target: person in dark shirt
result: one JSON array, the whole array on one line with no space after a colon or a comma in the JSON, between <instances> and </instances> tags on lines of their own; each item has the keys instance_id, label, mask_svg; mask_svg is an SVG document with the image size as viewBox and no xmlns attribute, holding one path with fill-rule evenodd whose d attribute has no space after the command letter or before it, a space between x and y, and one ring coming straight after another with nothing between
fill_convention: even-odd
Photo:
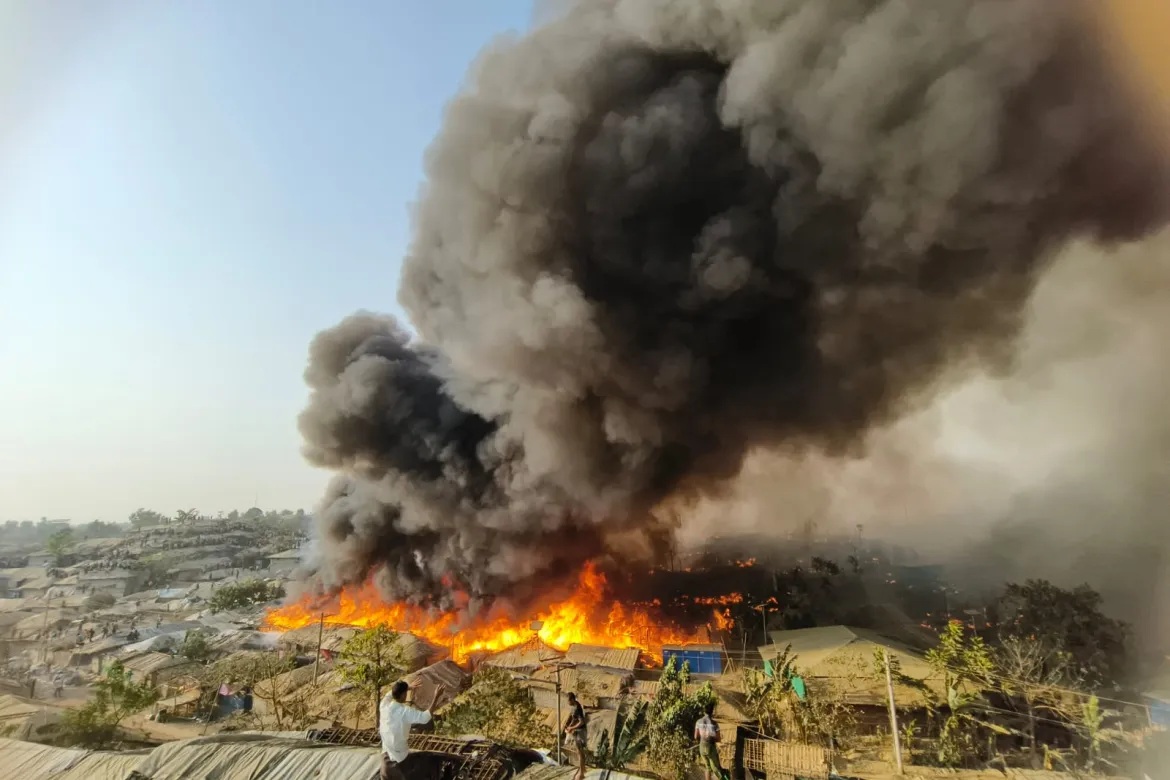
<instances>
[{"instance_id":1,"label":"person in dark shirt","mask_svg":"<svg viewBox=\"0 0 1170 780\"><path fill-rule=\"evenodd\" d=\"M587 723L584 710L574 693L570 692L567 697L570 709L569 715L564 725L564 734L572 741L578 756L578 771L574 776L574 780L584 780L586 768L587 732Z\"/></svg>"}]
</instances>

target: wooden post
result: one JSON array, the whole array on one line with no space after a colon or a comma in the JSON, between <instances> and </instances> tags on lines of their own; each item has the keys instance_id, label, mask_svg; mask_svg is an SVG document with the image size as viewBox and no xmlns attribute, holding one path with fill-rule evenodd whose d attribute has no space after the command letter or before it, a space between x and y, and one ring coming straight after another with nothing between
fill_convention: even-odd
<instances>
[{"instance_id":1,"label":"wooden post","mask_svg":"<svg viewBox=\"0 0 1170 780\"><path fill-rule=\"evenodd\" d=\"M556 698L556 718L557 722L556 759L558 766L562 761L562 749L563 727L561 715L561 666L559 662L555 666L556 678L555 688Z\"/></svg>"},{"instance_id":2,"label":"wooden post","mask_svg":"<svg viewBox=\"0 0 1170 780\"><path fill-rule=\"evenodd\" d=\"M320 613L318 638L314 663L313 678L313 684L316 685L318 680L319 666L321 651L321 646L323 638L323 623L325 615L323 611Z\"/></svg>"},{"instance_id":3,"label":"wooden post","mask_svg":"<svg viewBox=\"0 0 1170 780\"><path fill-rule=\"evenodd\" d=\"M898 774L900 775L904 773L898 727L889 653L887 649L883 649L885 672L887 687L889 712L893 742L893 748Z\"/></svg>"}]
</instances>

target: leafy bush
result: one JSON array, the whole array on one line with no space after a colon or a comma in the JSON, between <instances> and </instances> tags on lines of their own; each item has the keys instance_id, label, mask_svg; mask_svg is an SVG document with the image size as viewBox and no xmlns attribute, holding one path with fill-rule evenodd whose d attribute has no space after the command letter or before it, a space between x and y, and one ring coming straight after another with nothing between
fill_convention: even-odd
<instances>
[{"instance_id":1,"label":"leafy bush","mask_svg":"<svg viewBox=\"0 0 1170 780\"><path fill-rule=\"evenodd\" d=\"M57 737L62 744L94 749L109 747L116 742L118 728L125 718L150 706L159 700L159 694L154 688L145 684L133 682L130 674L120 662L116 662L106 672L105 676L95 683L93 697L82 707L65 711Z\"/></svg>"},{"instance_id":2,"label":"leafy bush","mask_svg":"<svg viewBox=\"0 0 1170 780\"><path fill-rule=\"evenodd\" d=\"M203 663L210 659L212 652L210 645L204 635L196 631L186 631L182 644L177 648L180 655L190 661L197 663Z\"/></svg>"},{"instance_id":3,"label":"leafy bush","mask_svg":"<svg viewBox=\"0 0 1170 780\"><path fill-rule=\"evenodd\" d=\"M471 688L445 710L437 727L440 733L451 735L480 735L504 744L551 748L555 742L554 731L549 728L532 700L530 692L519 684L506 671L492 667L485 667L476 672Z\"/></svg>"},{"instance_id":4,"label":"leafy bush","mask_svg":"<svg viewBox=\"0 0 1170 780\"><path fill-rule=\"evenodd\" d=\"M680 778L685 776L693 761L690 749L694 725L702 716L707 704L716 702L716 695L710 683L706 683L693 693L686 693L690 680L689 664L684 662L681 669L676 666L675 658L670 659L664 668L657 693L650 706L648 730L648 756L659 766L663 768L664 774Z\"/></svg>"},{"instance_id":5,"label":"leafy bush","mask_svg":"<svg viewBox=\"0 0 1170 780\"><path fill-rule=\"evenodd\" d=\"M281 599L285 596L284 588L276 582L269 583L259 580L253 579L232 585L225 585L216 592L210 602L211 609L216 612L244 608Z\"/></svg>"},{"instance_id":6,"label":"leafy bush","mask_svg":"<svg viewBox=\"0 0 1170 780\"><path fill-rule=\"evenodd\" d=\"M373 695L376 718L380 717L379 705L383 689L399 679L406 669L399 644L399 634L380 625L355 634L345 642L338 657L338 670L343 679L354 684L364 691Z\"/></svg>"},{"instance_id":7,"label":"leafy bush","mask_svg":"<svg viewBox=\"0 0 1170 780\"><path fill-rule=\"evenodd\" d=\"M93 611L110 608L116 604L116 599L111 593L96 593L86 598L82 606L88 611Z\"/></svg>"}]
</instances>

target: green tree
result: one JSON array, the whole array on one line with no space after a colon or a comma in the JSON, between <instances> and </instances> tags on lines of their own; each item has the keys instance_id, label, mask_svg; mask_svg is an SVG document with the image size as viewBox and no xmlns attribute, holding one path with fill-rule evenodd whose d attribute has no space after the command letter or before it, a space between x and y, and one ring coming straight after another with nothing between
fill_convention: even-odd
<instances>
[{"instance_id":1,"label":"green tree","mask_svg":"<svg viewBox=\"0 0 1170 780\"><path fill-rule=\"evenodd\" d=\"M131 680L131 675L120 662L115 662L93 686L94 693L89 701L82 707L65 711L58 737L63 744L95 749L111 746L116 740L119 726L127 717L148 707L158 701L159 695L155 688Z\"/></svg>"},{"instance_id":2,"label":"green tree","mask_svg":"<svg viewBox=\"0 0 1170 780\"><path fill-rule=\"evenodd\" d=\"M952 620L939 635L938 645L927 652L925 658L942 680L946 698L945 702L934 702L935 713L940 710L939 704L945 704L948 711L941 724L937 760L943 766L957 766L976 753L975 735L980 725L1003 734L1013 732L976 717L984 704L983 692L994 688L994 664L990 653L980 636L965 633L962 621Z\"/></svg>"},{"instance_id":3,"label":"green tree","mask_svg":"<svg viewBox=\"0 0 1170 780\"><path fill-rule=\"evenodd\" d=\"M689 664L685 663L679 669L674 658L667 662L661 676L657 693L650 705L649 716L647 754L656 764L676 777L685 777L692 760L690 749L694 725L702 715L707 704L717 701L714 691L709 682L692 692L687 691L690 685Z\"/></svg>"},{"instance_id":4,"label":"green tree","mask_svg":"<svg viewBox=\"0 0 1170 780\"><path fill-rule=\"evenodd\" d=\"M204 663L210 659L213 653L207 638L201 632L188 630L184 635L183 641L179 648L179 654L188 660L197 663Z\"/></svg>"},{"instance_id":5,"label":"green tree","mask_svg":"<svg viewBox=\"0 0 1170 780\"><path fill-rule=\"evenodd\" d=\"M62 559L72 547L74 543L74 538L73 531L68 528L64 528L53 533L49 536L45 544L46 552L54 556L56 565L61 565Z\"/></svg>"},{"instance_id":6,"label":"green tree","mask_svg":"<svg viewBox=\"0 0 1170 780\"><path fill-rule=\"evenodd\" d=\"M373 694L376 725L380 720L379 703L382 697L382 690L400 678L404 672L405 667L399 642L399 635L384 626L380 625L355 634L344 643L338 656L338 669L343 679L356 685L360 689Z\"/></svg>"},{"instance_id":7,"label":"green tree","mask_svg":"<svg viewBox=\"0 0 1170 780\"><path fill-rule=\"evenodd\" d=\"M506 671L486 665L475 673L471 687L444 711L437 725L439 733L451 735L477 734L507 745L551 748L555 743L554 732L543 720L532 699L530 692L522 686Z\"/></svg>"},{"instance_id":8,"label":"green tree","mask_svg":"<svg viewBox=\"0 0 1170 780\"><path fill-rule=\"evenodd\" d=\"M139 508L128 517L129 521L133 527L137 528L164 524L167 518L155 511L142 508Z\"/></svg>"},{"instance_id":9,"label":"green tree","mask_svg":"<svg viewBox=\"0 0 1170 780\"><path fill-rule=\"evenodd\" d=\"M594 765L605 770L603 779L608 778L611 771L624 769L646 749L649 738L648 720L649 716L649 706L647 702L639 702L632 705L624 701L620 704L615 720L613 735L612 739L608 729L603 731L594 755Z\"/></svg>"},{"instance_id":10,"label":"green tree","mask_svg":"<svg viewBox=\"0 0 1170 780\"><path fill-rule=\"evenodd\" d=\"M1127 666L1127 649L1128 631L1125 624L1104 615L1101 610L1101 596L1086 584L1070 590L1062 589L1045 580L1029 580L1023 584L1009 584L994 607L1000 638L1039 639L1067 653L1072 672L1090 688L1121 681Z\"/></svg>"},{"instance_id":11,"label":"green tree","mask_svg":"<svg viewBox=\"0 0 1170 780\"><path fill-rule=\"evenodd\" d=\"M251 579L235 584L223 586L216 591L209 603L213 612L240 609L281 599L285 596L284 588L277 582L266 582L256 579Z\"/></svg>"},{"instance_id":12,"label":"green tree","mask_svg":"<svg viewBox=\"0 0 1170 780\"><path fill-rule=\"evenodd\" d=\"M94 593L87 597L83 603L83 607L88 611L94 611L102 609L108 609L116 604L116 597L109 593Z\"/></svg>"},{"instance_id":13,"label":"green tree","mask_svg":"<svg viewBox=\"0 0 1170 780\"><path fill-rule=\"evenodd\" d=\"M197 509L193 508L185 510L178 510L175 514L175 522L182 524L192 523L200 519L200 515Z\"/></svg>"},{"instance_id":14,"label":"green tree","mask_svg":"<svg viewBox=\"0 0 1170 780\"><path fill-rule=\"evenodd\" d=\"M770 676L759 670L744 666L743 685L746 712L755 720L760 733L773 738L782 738L786 736L784 732L785 716L791 712L790 702L792 687L792 679L796 674L791 645L787 645L771 662L772 672Z\"/></svg>"}]
</instances>

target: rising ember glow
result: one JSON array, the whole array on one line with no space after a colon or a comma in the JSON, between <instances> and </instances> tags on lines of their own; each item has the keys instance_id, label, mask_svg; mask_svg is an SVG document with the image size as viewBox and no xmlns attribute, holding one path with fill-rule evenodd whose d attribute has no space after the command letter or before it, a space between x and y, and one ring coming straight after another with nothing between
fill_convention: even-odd
<instances>
[{"instance_id":1,"label":"rising ember glow","mask_svg":"<svg viewBox=\"0 0 1170 780\"><path fill-rule=\"evenodd\" d=\"M619 648L637 648L654 654L664 645L681 645L711 641L707 629L688 630L665 624L648 607L635 605L624 605L609 597L605 576L592 565L587 564L570 596L524 618L514 616L477 620L452 612L439 612L408 604L386 602L372 583L345 589L325 602L308 597L268 612L264 630L285 631L317 623L323 612L325 624L366 627L379 625L418 636L435 645L451 649L453 659L461 663L477 653L493 653L528 642L533 638L532 623L538 620L543 624L536 636L546 645L563 650L575 642ZM717 609L711 616L711 627L725 629L731 626L729 615Z\"/></svg>"}]
</instances>

